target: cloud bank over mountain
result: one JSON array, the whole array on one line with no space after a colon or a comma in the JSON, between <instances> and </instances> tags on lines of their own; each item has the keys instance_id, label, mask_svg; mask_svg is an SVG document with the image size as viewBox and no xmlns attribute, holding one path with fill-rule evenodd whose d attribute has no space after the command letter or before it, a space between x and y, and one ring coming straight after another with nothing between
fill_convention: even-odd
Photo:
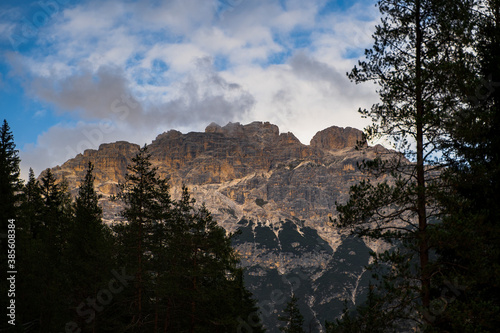
<instances>
[{"instance_id":1,"label":"cloud bank over mountain","mask_svg":"<svg viewBox=\"0 0 500 333\"><path fill-rule=\"evenodd\" d=\"M32 122L32 133L24 135L20 146L24 175L28 166L34 167L36 173L62 162L82 149L97 148L100 143L123 140L141 143L150 142L156 133L174 128L184 131L199 131L212 121L222 124L232 121L247 122L255 120L267 120L277 124L283 131L293 131L303 143L308 143L314 133L328 125L351 126L362 128L365 124L356 112L359 107L368 107L377 100L374 87L361 87L349 82L345 75L362 55L362 50L371 44L371 33L378 17L372 1L343 2L318 0L311 1L215 0L126 1L64 1L48 0L39 2L4 3L0 27L2 52L5 56L0 69L0 83L14 88L24 102L22 118ZM19 128L13 115L14 129Z\"/></svg>"}]
</instances>

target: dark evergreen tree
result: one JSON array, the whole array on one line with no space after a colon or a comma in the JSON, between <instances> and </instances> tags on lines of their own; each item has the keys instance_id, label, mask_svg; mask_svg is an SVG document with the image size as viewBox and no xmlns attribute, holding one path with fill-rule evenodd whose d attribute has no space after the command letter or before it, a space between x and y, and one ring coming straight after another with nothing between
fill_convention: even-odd
<instances>
[{"instance_id":1,"label":"dark evergreen tree","mask_svg":"<svg viewBox=\"0 0 500 333\"><path fill-rule=\"evenodd\" d=\"M19 217L17 225L17 249L19 269L22 274L18 274L18 279L19 291L17 299L18 303L18 322L19 326L26 327L28 331L39 327L40 321L41 306L44 302L40 290L45 287L40 277L43 271L47 269L46 247L41 236L44 222L43 217L44 204L39 183L35 178L33 170L30 167L28 181L23 188L20 198Z\"/></svg>"},{"instance_id":2,"label":"dark evergreen tree","mask_svg":"<svg viewBox=\"0 0 500 333\"><path fill-rule=\"evenodd\" d=\"M44 203L42 197L40 184L35 177L32 167L31 169L30 167L28 181L24 187L23 185L22 193L20 196L20 216L18 226L20 231L22 231L25 236L30 239L39 239L42 226L43 226L42 216Z\"/></svg>"},{"instance_id":3,"label":"dark evergreen tree","mask_svg":"<svg viewBox=\"0 0 500 333\"><path fill-rule=\"evenodd\" d=\"M19 178L19 166L20 160L16 148L13 135L6 120L4 120L0 130L0 252L0 267L2 267L0 287L1 300L0 305L3 309L7 308L9 300L6 296L9 289L7 277L8 243L8 228L10 220L14 220L13 225L17 227L17 216L18 192L21 188L21 182ZM0 329L4 327L9 327L6 316L2 321L0 325Z\"/></svg>"},{"instance_id":4,"label":"dark evergreen tree","mask_svg":"<svg viewBox=\"0 0 500 333\"><path fill-rule=\"evenodd\" d=\"M476 58L477 71L473 72L470 80L463 82L462 108L455 122L446 124L452 139L446 147L451 153L448 160L450 166L442 175L449 186L440 199L444 208L445 218L434 236L439 256L438 267L433 290L437 297L430 315L433 324L428 326L428 331L439 332L445 331L462 332L496 332L500 324L500 263L500 156L498 149L500 141L500 0L478 1L474 13L474 22L476 26L474 47Z\"/></svg>"},{"instance_id":5,"label":"dark evergreen tree","mask_svg":"<svg viewBox=\"0 0 500 333\"><path fill-rule=\"evenodd\" d=\"M17 192L21 190L21 182L19 178L20 172L19 165L20 161L19 154L14 141L14 137L6 120L4 120L2 125L0 128L0 208L0 220L1 226L0 233L6 234L7 229L8 219L16 219L16 214Z\"/></svg>"},{"instance_id":6,"label":"dark evergreen tree","mask_svg":"<svg viewBox=\"0 0 500 333\"><path fill-rule=\"evenodd\" d=\"M349 309L346 303L342 316L334 322L326 322L325 326L327 333L383 333L394 329L393 319L398 316L385 310L384 307L384 300L374 292L373 287L370 285L367 301L363 304L354 309Z\"/></svg>"},{"instance_id":7,"label":"dark evergreen tree","mask_svg":"<svg viewBox=\"0 0 500 333\"><path fill-rule=\"evenodd\" d=\"M284 322L284 326L280 328L280 331L288 333L306 333L303 329L304 321L303 315L300 312L298 305L298 298L293 294L286 307L283 312L283 315L278 318L279 320Z\"/></svg>"},{"instance_id":8,"label":"dark evergreen tree","mask_svg":"<svg viewBox=\"0 0 500 333\"><path fill-rule=\"evenodd\" d=\"M218 226L204 206L197 207L185 187L179 201L173 202L168 192L168 184L156 175L156 169L152 167L149 154L145 145L133 160L128 169L127 181L122 187L120 197L126 205L123 215L127 221L116 226L115 230L120 247L121 260L128 272L134 272L135 278L133 292L124 301L128 302L130 311L128 315L122 318L127 327L121 328L139 332L164 331L187 332L233 332L237 330L242 321L248 319L257 310L249 292L243 286L241 269L237 268L238 259L234 250L231 246L231 238L222 227ZM263 332L261 325L253 325L255 332Z\"/></svg>"},{"instance_id":9,"label":"dark evergreen tree","mask_svg":"<svg viewBox=\"0 0 500 333\"><path fill-rule=\"evenodd\" d=\"M255 304L251 299L249 293L243 287L241 270L236 267L239 261L235 252L231 245L231 236L212 219L211 215L204 206L196 208L193 200L185 187L181 198L176 204L175 216L168 226L174 236L169 242L170 264L170 276L175 279L170 285L176 289L169 291L170 302L180 304L172 309L176 313L177 323L173 323L176 331L183 332L230 332L235 331L240 323L237 318L247 318L255 309ZM262 330L261 325L253 325L256 332Z\"/></svg>"},{"instance_id":10,"label":"dark evergreen tree","mask_svg":"<svg viewBox=\"0 0 500 333\"><path fill-rule=\"evenodd\" d=\"M50 168L45 170L41 178L40 187L43 200L42 220L43 218L42 236L47 242L48 249L52 261L59 266L62 262L62 256L67 243L67 238L72 214L71 199L70 195L67 190L67 185L64 179L58 183Z\"/></svg>"},{"instance_id":11,"label":"dark evergreen tree","mask_svg":"<svg viewBox=\"0 0 500 333\"><path fill-rule=\"evenodd\" d=\"M438 170L441 166L438 156L443 144L450 137L442 124L455 118L460 101L456 96L458 88L456 82L466 77L468 61L462 61L471 57L467 48L463 46L470 42L470 1L429 0L382 0L377 2L383 19L373 35L375 41L373 48L365 51L366 58L348 76L357 83L372 81L381 86L378 91L381 101L368 110L360 110L363 117L372 119L373 124L365 130L368 141L382 137L391 141L401 154L391 154L364 163L361 168L372 176L390 175L392 180L368 179L351 188L351 197L345 205L338 204L339 217L337 222L340 227L350 227L354 233L391 243L398 249L375 255L375 263L381 270L382 281L378 286L385 301L385 310L398 308L397 314L401 330L408 330L428 322L428 314L431 303L431 286L432 266L430 260L431 249L430 234L440 212L435 194L441 189Z\"/></svg>"},{"instance_id":12,"label":"dark evergreen tree","mask_svg":"<svg viewBox=\"0 0 500 333\"><path fill-rule=\"evenodd\" d=\"M67 236L68 244L64 254L64 269L68 278L69 294L71 305L68 318L73 318L73 320L83 332L102 331L110 328L106 326L111 316L113 304L100 304L95 308L88 305L87 298L99 299L99 291L108 288L108 282L113 276L111 272L114 268L112 259L113 241L110 230L102 221L102 209L98 206L99 197L95 191L94 186L93 165L89 161L84 178L80 186L74 205L74 217ZM107 298L104 303L108 303Z\"/></svg>"},{"instance_id":13,"label":"dark evergreen tree","mask_svg":"<svg viewBox=\"0 0 500 333\"><path fill-rule=\"evenodd\" d=\"M68 237L72 215L71 199L67 189L67 185L64 180L58 183L50 168L41 175L40 187L43 204L40 215L42 223L39 236L41 247L37 247L37 256L39 271L37 271L41 302L39 306L39 318L40 332L52 332L63 328L68 320L68 309L70 305L68 293L69 287L67 273L64 269L64 254L68 244Z\"/></svg>"},{"instance_id":14,"label":"dark evergreen tree","mask_svg":"<svg viewBox=\"0 0 500 333\"><path fill-rule=\"evenodd\" d=\"M163 232L163 224L171 209L171 202L168 183L156 175L156 169L152 166L146 144L132 160L132 164L128 168L125 185L123 184L119 198L124 202L126 207L123 213L126 222L115 226L115 231L118 236L118 240L121 247L120 253L122 258L122 263L128 272L135 276L133 292L130 301L129 328L136 332L150 331L152 322L158 323L148 315L151 310L150 300L155 298L155 290L154 281L160 273L153 270L156 258L161 257L162 253L153 253L153 247L159 249L163 247L161 239L152 235Z\"/></svg>"}]
</instances>

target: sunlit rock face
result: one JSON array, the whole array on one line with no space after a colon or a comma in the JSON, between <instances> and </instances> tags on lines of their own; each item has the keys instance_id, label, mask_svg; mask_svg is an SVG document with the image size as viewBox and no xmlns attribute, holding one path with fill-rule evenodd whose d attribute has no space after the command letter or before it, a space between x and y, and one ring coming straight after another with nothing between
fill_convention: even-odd
<instances>
[{"instance_id":1,"label":"sunlit rock face","mask_svg":"<svg viewBox=\"0 0 500 333\"><path fill-rule=\"evenodd\" d=\"M366 143L363 134L360 130L349 127L343 128L335 126L332 126L328 128L319 132L312 138L311 142L311 146L323 149L332 150L342 149L351 147L351 148L357 145L364 147L366 147Z\"/></svg>"},{"instance_id":2,"label":"sunlit rock face","mask_svg":"<svg viewBox=\"0 0 500 333\"><path fill-rule=\"evenodd\" d=\"M344 302L357 303L363 300L367 284L364 267L368 262L370 248L377 251L375 243L367 243L333 227L329 219L335 216L335 202L344 202L347 198L350 186L367 177L357 169L357 163L390 152L381 146L371 147L363 143L362 131L351 128L330 127L316 134L309 145L302 144L292 133L280 133L278 126L265 122L255 122L248 124L230 123L224 126L211 123L203 133L192 132L185 134L172 130L159 135L148 147L152 162L158 169L159 174L170 181L172 197L178 197L183 184L187 185L196 201L206 205L220 225L230 232L240 231L233 242L241 257L242 264L246 269L246 284L260 302L263 318L269 332L277 332L278 316L293 292L298 296L307 325L315 332L320 332L325 320L333 320L341 314ZM118 184L124 182L128 164L140 147L135 144L121 141L102 145L96 150L88 150L52 170L57 178L66 180L75 195L89 160L95 165L96 188L99 193L106 223L120 219L121 204L110 199L118 190Z\"/></svg>"}]
</instances>

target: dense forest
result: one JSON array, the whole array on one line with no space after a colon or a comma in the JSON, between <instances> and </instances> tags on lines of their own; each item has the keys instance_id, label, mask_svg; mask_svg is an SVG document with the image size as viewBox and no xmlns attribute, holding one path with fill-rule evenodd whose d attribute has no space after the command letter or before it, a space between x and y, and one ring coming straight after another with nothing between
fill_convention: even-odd
<instances>
[{"instance_id":1,"label":"dense forest","mask_svg":"<svg viewBox=\"0 0 500 333\"><path fill-rule=\"evenodd\" d=\"M343 316L325 324L328 332L496 332L500 326L500 155L500 0L444 0L382 1L377 4L383 18L373 34L374 44L347 76L356 83L371 82L377 84L380 101L367 110L359 110L362 116L373 121L365 130L367 140L384 139L402 153L367 161L358 166L371 177L351 188L348 202L338 203L333 227L349 229L355 235L393 244L389 251L374 254L369 268L374 275L366 302L355 308L346 307ZM147 146L142 147L129 165L127 178L115 199L124 202L123 218L129 222L104 225L93 182L93 166L89 163L76 197L71 198L64 183L57 182L49 168L37 179L31 170L27 183L20 180L19 156L9 124L5 119L0 130L0 220L2 281L0 287L1 305L7 315L2 322L1 331L28 332L264 332L258 318L259 312L250 292L245 288L238 257L231 245L231 236L212 219L206 208L195 203L186 188L178 201L170 197L168 183L159 177L150 162ZM304 332L302 317L293 296L285 310L279 317L284 332ZM11 300L15 300L15 326L8 323Z\"/></svg>"},{"instance_id":2,"label":"dense forest","mask_svg":"<svg viewBox=\"0 0 500 333\"><path fill-rule=\"evenodd\" d=\"M3 123L2 130L2 175L8 175L9 179L2 179L2 198L10 199L6 208L2 210L2 221L15 220L15 268L18 272L15 283L15 317L13 331L26 332L234 332L252 315L258 315L258 310L250 292L245 289L237 256L231 245L231 236L213 220L209 212L202 206L198 207L185 188L180 201L171 200L168 183L158 177L150 162L145 145L131 162L127 178L116 200L121 200L127 205L122 215L129 223L117 223L109 227L102 222L102 213L94 187L93 167L90 161L76 198L72 201L64 183L57 183L49 168L38 181L31 170L28 182L22 185L18 178L18 158L7 122ZM7 295L10 285L2 282L2 294ZM7 298L2 298L4 309L8 308ZM7 242L2 242L2 250L7 253ZM252 325L255 332L263 331L258 325ZM6 257L2 256L2 267L7 267ZM8 329L10 325L4 321L1 328Z\"/></svg>"},{"instance_id":3,"label":"dense forest","mask_svg":"<svg viewBox=\"0 0 500 333\"><path fill-rule=\"evenodd\" d=\"M500 0L477 1L417 0L413 1L378 1L382 19L373 35L374 47L365 51L365 58L347 76L357 83L374 82L378 85L380 102L368 110L360 110L362 116L372 119L372 125L364 130L369 140L382 137L393 143L395 149L403 153L400 158L381 158L359 166L373 177L352 187L349 202L336 205L339 215L336 223L338 227L351 229L357 235L385 241L394 245L393 250L374 254L371 267L374 277L366 304L355 309L347 309L341 319L329 325L329 332L400 332L411 331L436 332L493 332L498 330L500 317L499 288L500 211L499 200L500 162L498 149L500 132ZM377 181L377 176L391 174L392 181ZM414 163L410 165L401 162L404 156Z\"/></svg>"}]
</instances>

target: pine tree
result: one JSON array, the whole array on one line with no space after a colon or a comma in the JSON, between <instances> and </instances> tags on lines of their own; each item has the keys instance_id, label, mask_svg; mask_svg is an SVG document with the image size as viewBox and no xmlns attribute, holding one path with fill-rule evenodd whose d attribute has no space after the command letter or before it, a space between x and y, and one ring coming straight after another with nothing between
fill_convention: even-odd
<instances>
[{"instance_id":1,"label":"pine tree","mask_svg":"<svg viewBox=\"0 0 500 333\"><path fill-rule=\"evenodd\" d=\"M128 169L127 181L122 187L120 197L126 205L123 215L127 221L115 226L121 259L128 272L134 272L135 276L133 292L128 301L130 312L127 317L123 317L126 327L122 328L138 332L163 331L188 332L232 332L237 331L241 318L247 318L257 310L251 295L243 286L241 271L237 266L238 260L236 253L231 246L231 236L212 219L211 215L203 205L196 207L196 202L190 195L187 188L183 188L182 195L178 201L171 201L168 183L156 175L156 169L152 167L149 154L145 145L132 161ZM255 325L255 332L263 332L261 325Z\"/></svg>"},{"instance_id":2,"label":"pine tree","mask_svg":"<svg viewBox=\"0 0 500 333\"><path fill-rule=\"evenodd\" d=\"M0 233L6 234L8 219L16 219L16 203L17 201L16 194L21 188L21 182L19 178L20 173L19 164L20 162L19 153L14 142L14 137L6 120L4 120L0 130L0 197L2 198L0 202L0 220L1 226Z\"/></svg>"},{"instance_id":3,"label":"pine tree","mask_svg":"<svg viewBox=\"0 0 500 333\"><path fill-rule=\"evenodd\" d=\"M119 197L126 205L123 215L127 222L115 226L115 231L118 235L118 240L122 247L122 260L128 272L134 272L135 277L133 298L131 302L130 326L134 331L141 332L146 330L146 318L151 305L148 299L154 298L154 276L159 273L150 274L153 269L152 264L154 260L153 245L153 232L162 230L156 227L161 225L169 214L171 203L168 183L156 175L156 169L152 166L146 144L132 160L132 164L128 166L128 172L126 176L126 182L122 186Z\"/></svg>"},{"instance_id":4,"label":"pine tree","mask_svg":"<svg viewBox=\"0 0 500 333\"><path fill-rule=\"evenodd\" d=\"M17 209L18 197L17 193L21 188L21 182L19 178L19 166L20 160L16 148L13 135L6 120L4 120L0 130L0 252L0 267L2 267L0 290L1 295L6 295L8 290L7 272L8 238L8 230L9 220L14 220L13 224L17 227L18 220L16 220L18 212ZM2 296L0 303L3 309L7 308L9 299L5 296ZM0 329L6 324L7 320L3 320Z\"/></svg>"},{"instance_id":5,"label":"pine tree","mask_svg":"<svg viewBox=\"0 0 500 333\"><path fill-rule=\"evenodd\" d=\"M60 265L62 260L62 256L67 243L67 237L72 213L71 200L70 196L67 190L67 183L63 180L60 182L57 181L50 168L45 170L41 178L40 188L43 200L43 206L42 215L43 223L42 232L44 233L42 237L48 242L49 254L56 265Z\"/></svg>"},{"instance_id":6,"label":"pine tree","mask_svg":"<svg viewBox=\"0 0 500 333\"><path fill-rule=\"evenodd\" d=\"M218 225L204 206L196 207L196 201L190 197L188 190L184 186L181 198L176 204L172 220L167 224L167 228L172 236L168 241L168 252L169 268L165 285L169 286L165 295L171 320L168 327L176 331L197 332L236 332L242 322L252 317L252 331L257 332L263 332L262 325L254 320L253 316L258 315L257 307L249 292L243 286L242 270L237 267L239 260L231 244L231 235L226 235L226 231Z\"/></svg>"},{"instance_id":7,"label":"pine tree","mask_svg":"<svg viewBox=\"0 0 500 333\"><path fill-rule=\"evenodd\" d=\"M78 315L78 311L83 312L92 308L81 305L87 298L96 299L100 290L106 288L113 268L112 257L112 247L113 241L109 228L102 223L102 209L98 206L99 197L95 191L94 186L93 165L89 161L86 172L74 204L74 216L67 236L68 244L64 254L64 268L68 277L68 281L70 292L69 296L72 303L70 309L74 319L83 332L95 331L96 327L103 329L106 313L103 308L99 313L94 311L85 316ZM113 305L107 304L105 309L109 309Z\"/></svg>"},{"instance_id":8,"label":"pine tree","mask_svg":"<svg viewBox=\"0 0 500 333\"><path fill-rule=\"evenodd\" d=\"M375 262L386 268L381 275L384 279L380 287L385 290L386 306L392 308L399 307L402 329L408 329L416 323L422 324L428 321L427 316L431 302L431 286L432 266L430 262L430 231L440 212L436 202L435 192L441 187L437 171L441 166L436 157L449 135L444 131L443 124L456 116L456 108L460 101L456 98L457 86L455 82L461 80L468 69L465 60L471 56L463 45L469 42L469 1L447 1L414 0L410 1L385 0L377 2L383 19L373 35L375 41L372 49L366 50L366 61L360 61L348 76L357 83L372 81L380 86L379 93L381 101L368 110L360 110L363 117L372 119L373 124L365 130L368 141L382 137L390 140L401 154L394 154L366 162L362 166L363 170L375 176L390 175L392 180L363 181L351 188L350 199L345 205L338 204L339 217L337 222L340 227L351 227L356 234L390 242L399 249L376 255Z\"/></svg>"},{"instance_id":9,"label":"pine tree","mask_svg":"<svg viewBox=\"0 0 500 333\"><path fill-rule=\"evenodd\" d=\"M39 325L41 309L43 302L41 290L45 287L41 272L47 269L46 247L42 239L43 217L43 209L44 205L39 182L35 177L32 169L30 167L28 181L23 188L20 198L19 217L17 225L17 247L19 270L24 273L18 276L18 281L19 291L17 295L19 320L18 319L19 326L24 326L34 328Z\"/></svg>"},{"instance_id":10,"label":"pine tree","mask_svg":"<svg viewBox=\"0 0 500 333\"><path fill-rule=\"evenodd\" d=\"M42 217L43 202L40 185L37 179L36 179L32 168L30 167L28 181L22 189L20 209L20 216L19 227L29 239L38 239L39 237L43 222Z\"/></svg>"},{"instance_id":11,"label":"pine tree","mask_svg":"<svg viewBox=\"0 0 500 333\"><path fill-rule=\"evenodd\" d=\"M452 139L447 146L451 153L449 159L449 168L442 175L448 187L440 199L446 216L434 236L437 247L439 270L434 283L434 292L439 296L431 313L432 323L426 330L430 332L450 331L459 332L493 332L498 330L500 314L500 279L500 205L500 157L498 150L500 137L500 0L478 1L477 6L480 10L474 11L475 39L473 46L477 56L474 60L478 70L471 73L471 78L463 83L465 92L462 97L463 104L457 121L446 124Z\"/></svg>"},{"instance_id":12,"label":"pine tree","mask_svg":"<svg viewBox=\"0 0 500 333\"><path fill-rule=\"evenodd\" d=\"M38 249L39 270L39 282L42 286L41 291L41 299L39 321L41 331L46 332L60 330L68 320L68 310L69 305L67 273L64 269L64 256L68 243L67 237L69 233L72 215L71 199L67 189L67 185L64 180L58 183L50 168L46 169L41 177L40 188L43 203L40 216L42 223L39 237L41 245Z\"/></svg>"},{"instance_id":13,"label":"pine tree","mask_svg":"<svg viewBox=\"0 0 500 333\"><path fill-rule=\"evenodd\" d=\"M283 315L278 317L279 320L285 322L285 326L280 328L280 331L288 333L305 333L303 329L304 319L298 307L298 298L293 294L286 307L283 312Z\"/></svg>"}]
</instances>

